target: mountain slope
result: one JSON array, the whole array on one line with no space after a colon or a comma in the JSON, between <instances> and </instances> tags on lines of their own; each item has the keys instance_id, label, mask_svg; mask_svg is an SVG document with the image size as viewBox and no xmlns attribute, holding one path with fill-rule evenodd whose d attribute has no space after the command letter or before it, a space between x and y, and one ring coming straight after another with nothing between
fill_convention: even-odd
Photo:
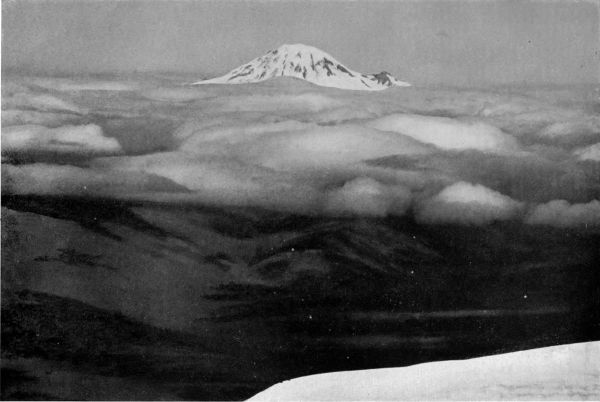
<instances>
[{"instance_id":1,"label":"mountain slope","mask_svg":"<svg viewBox=\"0 0 600 402\"><path fill-rule=\"evenodd\" d=\"M410 86L410 84L398 80L387 72L383 72L376 74L363 74L349 69L327 53L317 48L301 44L284 44L278 48L239 67L220 77L196 82L191 85L208 84L232 84L255 83L281 76L299 78L321 86L355 90L382 90L394 86Z\"/></svg>"}]
</instances>

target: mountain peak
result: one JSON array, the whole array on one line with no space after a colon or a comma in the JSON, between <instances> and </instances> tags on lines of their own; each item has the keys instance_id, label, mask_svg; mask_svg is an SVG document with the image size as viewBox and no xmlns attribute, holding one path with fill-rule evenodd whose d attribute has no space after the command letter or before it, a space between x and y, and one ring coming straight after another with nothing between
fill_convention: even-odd
<instances>
[{"instance_id":1,"label":"mountain peak","mask_svg":"<svg viewBox=\"0 0 600 402\"><path fill-rule=\"evenodd\" d=\"M236 68L223 76L207 80L196 82L192 85L209 84L232 84L255 83L278 77L290 77L302 79L321 86L355 90L382 90L394 86L410 86L410 84L400 81L385 71L377 74L365 74L354 71L346 67L329 54L315 47L303 44L297 43L295 44L284 44L251 61Z\"/></svg>"}]
</instances>

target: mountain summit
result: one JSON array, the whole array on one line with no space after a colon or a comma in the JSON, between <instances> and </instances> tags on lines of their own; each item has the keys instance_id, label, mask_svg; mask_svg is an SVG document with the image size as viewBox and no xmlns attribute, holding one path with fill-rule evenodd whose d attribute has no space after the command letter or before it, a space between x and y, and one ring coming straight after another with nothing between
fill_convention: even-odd
<instances>
[{"instance_id":1,"label":"mountain summit","mask_svg":"<svg viewBox=\"0 0 600 402\"><path fill-rule=\"evenodd\" d=\"M330 55L323 51L314 47L301 44L284 44L278 48L270 51L264 55L238 67L221 77L196 82L191 85L210 84L232 84L255 83L278 77L290 77L299 78L321 86L355 90L382 90L394 86L410 86L410 84L398 80L387 72L383 72L376 74L364 74L356 72L346 67Z\"/></svg>"}]
</instances>

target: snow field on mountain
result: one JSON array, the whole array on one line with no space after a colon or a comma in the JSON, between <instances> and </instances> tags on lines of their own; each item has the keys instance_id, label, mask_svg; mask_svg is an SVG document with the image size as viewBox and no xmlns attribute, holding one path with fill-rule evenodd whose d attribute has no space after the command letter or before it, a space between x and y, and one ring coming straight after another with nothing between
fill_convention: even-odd
<instances>
[{"instance_id":1,"label":"snow field on mountain","mask_svg":"<svg viewBox=\"0 0 600 402\"><path fill-rule=\"evenodd\" d=\"M277 77L292 77L304 80L320 86L352 90L380 90L395 86L409 86L410 84L398 80L386 72L375 74L363 74L349 69L330 55L323 51L314 47L301 44L286 44L232 70L223 76L197 82L193 85L206 84L242 84L262 82Z\"/></svg>"}]
</instances>

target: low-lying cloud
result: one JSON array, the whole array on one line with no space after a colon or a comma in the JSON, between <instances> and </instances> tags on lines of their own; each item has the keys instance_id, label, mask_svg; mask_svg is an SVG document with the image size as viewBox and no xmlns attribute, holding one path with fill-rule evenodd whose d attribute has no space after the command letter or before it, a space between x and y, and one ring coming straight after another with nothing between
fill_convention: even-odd
<instances>
[{"instance_id":1,"label":"low-lying cloud","mask_svg":"<svg viewBox=\"0 0 600 402\"><path fill-rule=\"evenodd\" d=\"M523 206L521 203L507 196L481 185L464 182L459 182L446 187L436 195L422 202L419 206L417 212L417 218L420 222L427 223L478 224L484 224L499 220L506 220L514 218L519 212Z\"/></svg>"},{"instance_id":2,"label":"low-lying cloud","mask_svg":"<svg viewBox=\"0 0 600 402\"><path fill-rule=\"evenodd\" d=\"M78 114L82 114L86 112L86 109L78 106L71 102L64 100L52 95L44 93L35 93L28 90L19 91L18 89L14 92L9 92L5 95L4 90L2 96L2 109L47 111L48 112L66 112Z\"/></svg>"},{"instance_id":3,"label":"low-lying cloud","mask_svg":"<svg viewBox=\"0 0 600 402\"><path fill-rule=\"evenodd\" d=\"M600 124L593 107L578 99L593 99L587 95L572 94L574 101L567 103L568 93L542 98L523 89L523 95L488 91L412 88L393 89L376 93L357 93L318 87L295 80L276 80L254 85L189 87L176 80L153 77L147 81L21 78L13 80L4 78L2 90L2 186L6 194L51 194L97 196L180 203L253 206L310 214L366 216L412 215L421 223L483 225L496 221L525 219L526 223L559 226L595 225L595 202L600 196L598 173Z\"/></svg>"},{"instance_id":4,"label":"low-lying cloud","mask_svg":"<svg viewBox=\"0 0 600 402\"><path fill-rule=\"evenodd\" d=\"M155 193L187 193L187 189L163 177L142 172L121 172L101 169L41 163L37 163L15 166L2 163L2 194L39 195L64 195L82 197L95 197L134 198L138 195L151 196Z\"/></svg>"},{"instance_id":5,"label":"low-lying cloud","mask_svg":"<svg viewBox=\"0 0 600 402\"><path fill-rule=\"evenodd\" d=\"M600 142L586 147L579 148L573 151L573 153L579 160L586 161L600 162Z\"/></svg>"},{"instance_id":6,"label":"low-lying cloud","mask_svg":"<svg viewBox=\"0 0 600 402\"><path fill-rule=\"evenodd\" d=\"M403 114L394 114L372 121L369 125L380 130L396 132L413 138L424 143L432 144L439 148L446 150L456 150L473 149L491 152L513 152L518 149L517 142L510 136L493 126L480 122L463 121L444 117L437 117Z\"/></svg>"},{"instance_id":7,"label":"low-lying cloud","mask_svg":"<svg viewBox=\"0 0 600 402\"><path fill-rule=\"evenodd\" d=\"M570 146L584 144L596 141L600 138L600 119L596 116L586 117L580 116L579 118L571 120L556 122L549 125L544 128L537 133L538 138L543 142L556 143L566 146Z\"/></svg>"},{"instance_id":8,"label":"low-lying cloud","mask_svg":"<svg viewBox=\"0 0 600 402\"><path fill-rule=\"evenodd\" d=\"M411 191L405 187L397 185L393 186L387 186L373 179L360 177L345 183L342 187L332 191L328 194L325 212L336 215L361 215L372 216L403 215L410 205L412 197Z\"/></svg>"},{"instance_id":9,"label":"low-lying cloud","mask_svg":"<svg viewBox=\"0 0 600 402\"><path fill-rule=\"evenodd\" d=\"M93 155L119 154L122 150L118 141L104 136L101 127L93 124L80 126L64 126L52 129L37 125L12 126L2 129L2 154L43 153L41 152Z\"/></svg>"},{"instance_id":10,"label":"low-lying cloud","mask_svg":"<svg viewBox=\"0 0 600 402\"><path fill-rule=\"evenodd\" d=\"M346 165L390 155L420 155L433 152L431 148L409 137L393 133L389 133L356 125L342 125L338 126L322 126L306 130L282 132L263 137L256 141L242 142L232 149L232 153L239 159L277 170L328 168L335 166Z\"/></svg>"},{"instance_id":11,"label":"low-lying cloud","mask_svg":"<svg viewBox=\"0 0 600 402\"><path fill-rule=\"evenodd\" d=\"M526 218L525 222L532 225L547 225L559 227L581 227L585 226L594 227L600 226L600 201L594 200L587 203L583 203L571 204L564 200L554 200L549 202L535 207Z\"/></svg>"},{"instance_id":12,"label":"low-lying cloud","mask_svg":"<svg viewBox=\"0 0 600 402\"><path fill-rule=\"evenodd\" d=\"M2 110L1 117L2 127L33 124L48 127L55 127L67 124L74 124L81 120L81 116L80 115L67 112L43 112L32 110L9 109L7 110Z\"/></svg>"},{"instance_id":13,"label":"low-lying cloud","mask_svg":"<svg viewBox=\"0 0 600 402\"><path fill-rule=\"evenodd\" d=\"M213 103L219 110L228 112L235 111L284 111L304 112L302 111L316 112L337 107L342 106L343 102L337 99L318 93L304 93L292 95L285 94L269 95L258 95L232 96L225 98L216 98Z\"/></svg>"}]
</instances>

